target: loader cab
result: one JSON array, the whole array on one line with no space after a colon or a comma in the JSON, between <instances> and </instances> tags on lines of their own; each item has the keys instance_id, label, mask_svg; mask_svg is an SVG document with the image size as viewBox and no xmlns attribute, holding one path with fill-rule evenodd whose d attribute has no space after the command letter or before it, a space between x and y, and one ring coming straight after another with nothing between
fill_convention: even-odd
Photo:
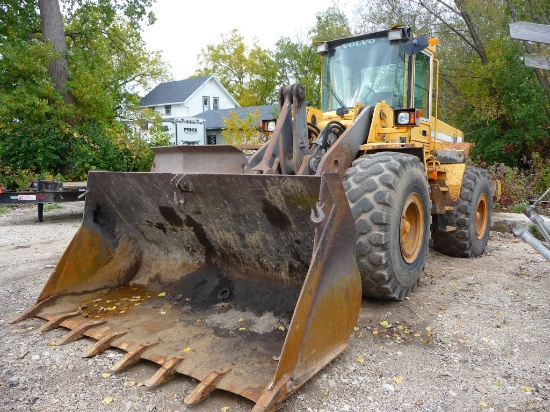
<instances>
[{"instance_id":1,"label":"loader cab","mask_svg":"<svg viewBox=\"0 0 550 412\"><path fill-rule=\"evenodd\" d=\"M358 103L371 106L382 100L395 109L406 108L421 108L424 117L428 118L431 111L430 103L432 98L431 90L432 68L432 55L420 48L412 50L410 41L413 37L410 28L399 28L321 43L317 47L317 52L323 56L322 87L321 93L322 97L321 108L323 112L344 111Z\"/></svg>"}]
</instances>

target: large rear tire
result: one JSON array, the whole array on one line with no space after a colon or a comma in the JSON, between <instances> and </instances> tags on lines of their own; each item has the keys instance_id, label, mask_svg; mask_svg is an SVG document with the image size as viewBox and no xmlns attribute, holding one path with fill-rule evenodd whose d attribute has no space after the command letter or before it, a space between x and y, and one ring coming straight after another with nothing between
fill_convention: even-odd
<instances>
[{"instance_id":1,"label":"large rear tire","mask_svg":"<svg viewBox=\"0 0 550 412\"><path fill-rule=\"evenodd\" d=\"M434 232L433 237L433 247L441 253L455 257L472 257L481 255L485 250L488 240L491 224L492 199L489 178L485 170L473 167L467 166L464 175L456 208L451 223L456 226L456 230L451 232Z\"/></svg>"},{"instance_id":2,"label":"large rear tire","mask_svg":"<svg viewBox=\"0 0 550 412\"><path fill-rule=\"evenodd\" d=\"M397 152L382 152L374 154L366 155L354 161L352 167L347 170L343 184L356 225L357 245L357 261L362 278L363 296L384 299L403 299L416 287L423 269L427 252L430 232L430 204L429 191L423 165L416 156Z\"/></svg>"}]
</instances>

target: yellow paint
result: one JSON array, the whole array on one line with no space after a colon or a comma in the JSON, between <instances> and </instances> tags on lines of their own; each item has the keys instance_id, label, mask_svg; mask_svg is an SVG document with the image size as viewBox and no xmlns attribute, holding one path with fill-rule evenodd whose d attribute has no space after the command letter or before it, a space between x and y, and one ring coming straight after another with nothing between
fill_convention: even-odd
<instances>
[{"instance_id":1,"label":"yellow paint","mask_svg":"<svg viewBox=\"0 0 550 412\"><path fill-rule=\"evenodd\" d=\"M446 182L449 189L450 196L453 201L458 200L459 196L466 165L465 163L459 163L455 164L442 164L438 166L446 173Z\"/></svg>"}]
</instances>

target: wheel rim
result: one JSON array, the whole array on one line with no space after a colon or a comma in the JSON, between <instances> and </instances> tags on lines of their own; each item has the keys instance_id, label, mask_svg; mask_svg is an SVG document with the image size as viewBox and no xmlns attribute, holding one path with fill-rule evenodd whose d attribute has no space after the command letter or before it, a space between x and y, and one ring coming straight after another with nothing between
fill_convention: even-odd
<instances>
[{"instance_id":1,"label":"wheel rim","mask_svg":"<svg viewBox=\"0 0 550 412\"><path fill-rule=\"evenodd\" d=\"M475 224L476 237L481 240L484 236L487 228L488 220L488 204L486 195L482 194L479 199L476 209Z\"/></svg>"},{"instance_id":2,"label":"wheel rim","mask_svg":"<svg viewBox=\"0 0 550 412\"><path fill-rule=\"evenodd\" d=\"M421 200L419 195L413 192L407 199L402 211L400 229L401 253L404 260L408 263L412 263L417 257L421 249L424 235L424 213Z\"/></svg>"}]
</instances>

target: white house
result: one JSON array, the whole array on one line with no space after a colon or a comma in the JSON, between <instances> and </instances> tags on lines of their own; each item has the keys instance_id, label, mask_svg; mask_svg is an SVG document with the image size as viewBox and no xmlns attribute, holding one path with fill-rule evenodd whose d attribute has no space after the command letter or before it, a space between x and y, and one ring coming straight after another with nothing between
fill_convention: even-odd
<instances>
[{"instance_id":1,"label":"white house","mask_svg":"<svg viewBox=\"0 0 550 412\"><path fill-rule=\"evenodd\" d=\"M206 136L204 120L201 119L201 114L211 110L239 108L239 104L213 75L161 83L141 99L140 110L150 108L160 113L167 131L172 134L172 144L206 144Z\"/></svg>"}]
</instances>

